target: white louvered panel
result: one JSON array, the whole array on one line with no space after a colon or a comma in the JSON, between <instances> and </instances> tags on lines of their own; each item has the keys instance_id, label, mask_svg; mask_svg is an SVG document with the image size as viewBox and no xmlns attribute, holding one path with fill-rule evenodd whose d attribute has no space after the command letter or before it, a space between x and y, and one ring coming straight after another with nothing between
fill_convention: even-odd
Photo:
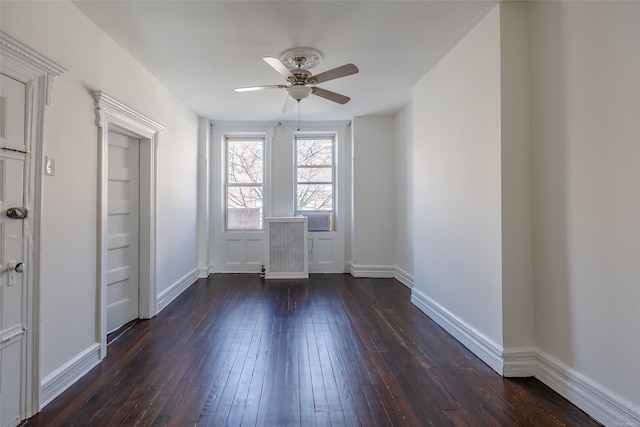
<instances>
[{"instance_id":1,"label":"white louvered panel","mask_svg":"<svg viewBox=\"0 0 640 427\"><path fill-rule=\"evenodd\" d=\"M285 217L281 218L265 218L266 234L266 253L265 278L269 279L282 278L308 278L308 259L307 240L308 236L307 221L307 217Z\"/></svg>"}]
</instances>

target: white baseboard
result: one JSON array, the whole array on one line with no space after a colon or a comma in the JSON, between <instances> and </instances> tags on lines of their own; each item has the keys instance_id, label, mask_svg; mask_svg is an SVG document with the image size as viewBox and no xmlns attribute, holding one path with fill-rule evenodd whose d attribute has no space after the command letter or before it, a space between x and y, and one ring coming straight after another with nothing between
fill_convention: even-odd
<instances>
[{"instance_id":1,"label":"white baseboard","mask_svg":"<svg viewBox=\"0 0 640 427\"><path fill-rule=\"evenodd\" d=\"M171 303L177 297L194 283L195 283L198 278L199 271L195 269L186 275L170 286L165 290L158 295L157 300L157 313L159 313Z\"/></svg>"},{"instance_id":2,"label":"white baseboard","mask_svg":"<svg viewBox=\"0 0 640 427\"><path fill-rule=\"evenodd\" d=\"M358 265L350 261L347 264L347 270L353 277L360 278L395 278L395 266L364 265Z\"/></svg>"},{"instance_id":3,"label":"white baseboard","mask_svg":"<svg viewBox=\"0 0 640 427\"><path fill-rule=\"evenodd\" d=\"M598 383L540 350L537 350L536 359L537 360L535 377L598 421L606 426L640 426L640 407L622 398Z\"/></svg>"},{"instance_id":4,"label":"white baseboard","mask_svg":"<svg viewBox=\"0 0 640 427\"><path fill-rule=\"evenodd\" d=\"M484 362L502 376L503 372L502 347L495 343L475 329L470 325L415 288L412 291L411 302L477 356Z\"/></svg>"},{"instance_id":5,"label":"white baseboard","mask_svg":"<svg viewBox=\"0 0 640 427\"><path fill-rule=\"evenodd\" d=\"M413 287L413 275L406 271L396 266L395 269L394 278L399 281L411 290Z\"/></svg>"},{"instance_id":6,"label":"white baseboard","mask_svg":"<svg viewBox=\"0 0 640 427\"><path fill-rule=\"evenodd\" d=\"M68 362L47 376L41 381L40 402L39 406L40 410L77 381L94 367L100 363L100 343L95 343L76 356Z\"/></svg>"},{"instance_id":7,"label":"white baseboard","mask_svg":"<svg viewBox=\"0 0 640 427\"><path fill-rule=\"evenodd\" d=\"M520 348L514 348L504 349L502 356L503 360L503 377L535 377L537 370L537 363L538 353L536 348L528 347L522 347Z\"/></svg>"},{"instance_id":8,"label":"white baseboard","mask_svg":"<svg viewBox=\"0 0 640 427\"><path fill-rule=\"evenodd\" d=\"M446 309L413 287L411 301L415 305L494 370L505 377L534 377L577 406L599 422L607 426L640 426L640 407L622 398L601 385L542 351L532 347L503 349Z\"/></svg>"},{"instance_id":9,"label":"white baseboard","mask_svg":"<svg viewBox=\"0 0 640 427\"><path fill-rule=\"evenodd\" d=\"M205 265L207 266L202 266L198 268L198 278L207 278L211 273L212 275L213 271L212 265Z\"/></svg>"}]
</instances>

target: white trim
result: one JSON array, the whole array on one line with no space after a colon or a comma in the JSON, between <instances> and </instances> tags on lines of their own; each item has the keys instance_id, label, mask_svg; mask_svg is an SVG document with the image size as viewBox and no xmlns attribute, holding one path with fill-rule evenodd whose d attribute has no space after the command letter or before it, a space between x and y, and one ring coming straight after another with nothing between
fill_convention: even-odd
<instances>
[{"instance_id":1,"label":"white trim","mask_svg":"<svg viewBox=\"0 0 640 427\"><path fill-rule=\"evenodd\" d=\"M118 129L140 140L140 197L139 216L145 220L140 222L140 236L139 281L140 285L139 318L151 318L157 314L156 293L156 227L157 153L159 132L166 128L100 91L94 91L96 123L99 129L98 200L99 217L98 222L98 241L97 256L98 278L98 324L96 341L101 343L100 360L106 356L107 318L106 296L107 280L108 171L108 134L110 130Z\"/></svg>"},{"instance_id":2,"label":"white trim","mask_svg":"<svg viewBox=\"0 0 640 427\"><path fill-rule=\"evenodd\" d=\"M504 350L504 377L535 377L559 394L583 410L599 422L605 425L640 425L640 407L626 400L589 378L550 355L536 348L517 348Z\"/></svg>"},{"instance_id":3,"label":"white trim","mask_svg":"<svg viewBox=\"0 0 640 427\"><path fill-rule=\"evenodd\" d=\"M365 265L358 265L351 261L349 261L346 266L347 271L354 277L359 278L394 278L396 268L393 266Z\"/></svg>"},{"instance_id":4,"label":"white trim","mask_svg":"<svg viewBox=\"0 0 640 427\"><path fill-rule=\"evenodd\" d=\"M503 357L503 376L512 378L521 377L532 377L536 375L537 363L537 349L530 347L524 347L522 348L514 348L504 349L502 357Z\"/></svg>"},{"instance_id":5,"label":"white trim","mask_svg":"<svg viewBox=\"0 0 640 427\"><path fill-rule=\"evenodd\" d=\"M211 137L211 124L208 118L199 118L198 127L198 165L197 169L198 179L197 215L198 231L197 241L198 245L198 274L200 278L205 278L211 273L212 253L212 246L211 221L212 217L211 204L211 193L210 189L211 181L210 145Z\"/></svg>"},{"instance_id":6,"label":"white trim","mask_svg":"<svg viewBox=\"0 0 640 427\"><path fill-rule=\"evenodd\" d=\"M165 308L176 298L198 280L198 270L194 269L159 294L156 301L157 313L161 312Z\"/></svg>"},{"instance_id":7,"label":"white trim","mask_svg":"<svg viewBox=\"0 0 640 427\"><path fill-rule=\"evenodd\" d=\"M412 291L411 302L477 356L485 363L500 375L503 373L503 357L502 359L503 348L467 323L433 300L417 289L413 287Z\"/></svg>"},{"instance_id":8,"label":"white trim","mask_svg":"<svg viewBox=\"0 0 640 427\"><path fill-rule=\"evenodd\" d=\"M15 326L6 330L0 330L0 350L10 345L14 344L16 340L19 340L23 338L27 330L23 325L15 325Z\"/></svg>"},{"instance_id":9,"label":"white trim","mask_svg":"<svg viewBox=\"0 0 640 427\"><path fill-rule=\"evenodd\" d=\"M198 278L203 278L203 279L207 278L213 273L213 269L211 264L198 268Z\"/></svg>"},{"instance_id":10,"label":"white trim","mask_svg":"<svg viewBox=\"0 0 640 427\"><path fill-rule=\"evenodd\" d=\"M41 229L42 207L43 149L45 114L45 105L51 105L54 78L66 72L64 68L33 50L0 30L0 72L26 85L25 124L25 136L26 148L31 151L31 156L25 163L25 206L29 206L31 214L24 222L24 250L23 259L29 267L24 274L24 284L27 296L24 300L24 336L21 343L24 363L22 367L21 379L23 388L20 392L20 418L26 419L39 412L41 391L40 384L40 326L41 304L40 300L41 276Z\"/></svg>"},{"instance_id":11,"label":"white trim","mask_svg":"<svg viewBox=\"0 0 640 427\"><path fill-rule=\"evenodd\" d=\"M397 266L395 268L394 278L410 289L414 288L413 287L413 284L414 278L412 274L401 268Z\"/></svg>"},{"instance_id":12,"label":"white trim","mask_svg":"<svg viewBox=\"0 0 640 427\"><path fill-rule=\"evenodd\" d=\"M635 426L640 425L640 407L617 395L605 387L542 351L537 349L535 377L566 399L580 408L598 421L605 425L624 425Z\"/></svg>"},{"instance_id":13,"label":"white trim","mask_svg":"<svg viewBox=\"0 0 640 427\"><path fill-rule=\"evenodd\" d=\"M411 302L499 374L505 377L535 377L598 421L606 425L640 425L640 407L617 395L605 387L539 349L531 347L503 349L478 331L420 291L414 288L412 292Z\"/></svg>"},{"instance_id":14,"label":"white trim","mask_svg":"<svg viewBox=\"0 0 640 427\"><path fill-rule=\"evenodd\" d=\"M95 102L96 123L98 127L105 127L106 121L116 119L127 129L132 128L131 131L137 133L153 135L157 132L165 129L165 127L113 98L101 91L94 91L93 94Z\"/></svg>"},{"instance_id":15,"label":"white trim","mask_svg":"<svg viewBox=\"0 0 640 427\"><path fill-rule=\"evenodd\" d=\"M633 426L640 425L640 406L636 405L617 395L605 387L542 351L537 349L536 354L537 361L535 377L565 398L583 410L595 419L605 425L626 425Z\"/></svg>"},{"instance_id":16,"label":"white trim","mask_svg":"<svg viewBox=\"0 0 640 427\"><path fill-rule=\"evenodd\" d=\"M100 343L95 343L77 355L75 357L42 380L41 391L40 410L49 403L92 369L100 363Z\"/></svg>"},{"instance_id":17,"label":"white trim","mask_svg":"<svg viewBox=\"0 0 640 427\"><path fill-rule=\"evenodd\" d=\"M53 89L54 78L64 74L67 70L0 30L0 62L3 72L24 83L40 79L42 76L45 89L44 95L44 99L47 106L51 105Z\"/></svg>"}]
</instances>

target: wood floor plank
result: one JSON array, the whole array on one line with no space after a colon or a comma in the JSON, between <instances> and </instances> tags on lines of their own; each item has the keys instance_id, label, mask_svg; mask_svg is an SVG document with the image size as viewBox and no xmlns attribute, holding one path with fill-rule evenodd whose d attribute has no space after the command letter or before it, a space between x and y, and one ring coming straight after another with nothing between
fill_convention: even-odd
<instances>
[{"instance_id":1,"label":"wood floor plank","mask_svg":"<svg viewBox=\"0 0 640 427\"><path fill-rule=\"evenodd\" d=\"M218 274L196 282L153 319L139 321L110 336L107 358L22 426L195 426L368 426L475 426L597 426L595 421L535 379L503 379L410 303L410 290L393 279L354 278L343 274L312 275L308 280L261 280L258 275Z\"/></svg>"}]
</instances>

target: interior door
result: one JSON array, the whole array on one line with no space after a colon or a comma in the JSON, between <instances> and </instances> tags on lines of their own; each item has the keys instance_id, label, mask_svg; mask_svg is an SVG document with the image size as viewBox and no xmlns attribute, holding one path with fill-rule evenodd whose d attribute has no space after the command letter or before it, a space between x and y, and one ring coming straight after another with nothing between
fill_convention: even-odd
<instances>
[{"instance_id":1,"label":"interior door","mask_svg":"<svg viewBox=\"0 0 640 427\"><path fill-rule=\"evenodd\" d=\"M25 85L4 75L0 75L0 237L0 414L0 427L19 425L21 419L25 384L22 379L26 368L24 364L26 348L25 334L27 294L23 272L26 267L22 262L25 255L24 225L23 216L25 191L24 187L25 169L27 158L25 136Z\"/></svg>"},{"instance_id":2,"label":"interior door","mask_svg":"<svg viewBox=\"0 0 640 427\"><path fill-rule=\"evenodd\" d=\"M139 317L139 296L139 140L115 131L108 131L108 189L107 298L107 331L111 331Z\"/></svg>"}]
</instances>

